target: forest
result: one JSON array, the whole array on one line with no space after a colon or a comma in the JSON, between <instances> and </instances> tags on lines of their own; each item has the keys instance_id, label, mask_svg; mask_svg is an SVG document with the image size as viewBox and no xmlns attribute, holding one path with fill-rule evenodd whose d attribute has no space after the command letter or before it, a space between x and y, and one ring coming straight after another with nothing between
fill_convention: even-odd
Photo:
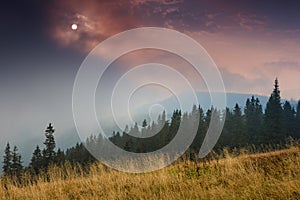
<instances>
[{"instance_id":1,"label":"forest","mask_svg":"<svg viewBox=\"0 0 300 200\"><path fill-rule=\"evenodd\" d=\"M226 115L222 132L220 137L212 152L215 155L221 154L224 148L231 152L238 152L242 150L246 150L251 153L283 149L300 138L300 99L296 107L292 106L289 101L282 101L280 94L279 83L276 77L273 90L266 105L264 110L258 98L253 96L248 98L244 106L236 104L234 108L226 108L226 110L222 110L212 107L206 111L202 110L201 105L194 105L190 113L182 113L179 109L174 110L171 119L167 119L165 111L161 114L156 122L149 123L145 120L142 121L142 129L139 129L137 122L132 128L127 126L123 132L113 132L109 140L124 150L132 152L150 152L158 149L169 143L174 137L181 123L191 125L198 124L196 137L184 156L191 160L198 159L196 154L201 146L211 119L212 113L216 114L220 121L225 119L222 116ZM23 172L28 172L33 178L46 171L49 167L54 165L61 166L67 163L74 165L80 165L87 169L89 165L97 161L84 146L90 143L96 143L104 139L100 133L98 136L92 136L83 143L78 143L74 146L65 150L57 149L54 135L55 130L51 122L46 128L44 133L45 139L43 149L37 145L33 152L29 165L24 167L22 164L22 156L15 145L12 149L9 142L6 146L3 159L3 166L2 177L15 177L21 181ZM134 137L130 135L138 135L147 136L158 129L158 134L145 138Z\"/></svg>"}]
</instances>

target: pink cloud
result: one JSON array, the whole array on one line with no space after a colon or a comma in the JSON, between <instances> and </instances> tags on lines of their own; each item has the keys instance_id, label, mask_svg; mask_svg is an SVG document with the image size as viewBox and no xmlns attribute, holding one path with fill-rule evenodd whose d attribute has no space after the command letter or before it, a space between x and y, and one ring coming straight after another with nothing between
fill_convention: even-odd
<instances>
[{"instance_id":1,"label":"pink cloud","mask_svg":"<svg viewBox=\"0 0 300 200\"><path fill-rule=\"evenodd\" d=\"M207 2L171 0L146 0L112 1L106 0L102 1L92 0L88 1L70 0L63 1L55 0L52 7L49 17L50 22L49 31L52 37L60 44L66 46L74 47L84 52L88 52L100 42L114 34L133 28L144 26L156 26L165 27L181 31L187 34L203 45L215 61L218 66L222 66L224 70L224 76L234 78L238 84L230 84L229 90L238 92L252 90L259 90L252 83L252 81L265 79L265 81L272 84L274 77L278 76L282 83L290 83L289 75L296 79L292 83L300 85L298 77L298 70L292 70L288 67L280 67L281 70L273 71L266 67L266 63L271 63L275 61L286 61L285 66L292 63L300 63L299 56L299 30L290 29L286 30L273 30L269 27L270 19L242 9L240 5L236 6L232 4L228 5L228 1L219 0L209 4ZM269 88L262 84L261 93L269 95ZM74 32L70 26L74 23L78 24L78 29ZM195 8L200 5L203 6L201 10ZM284 89L290 87L283 84Z\"/></svg>"},{"instance_id":2,"label":"pink cloud","mask_svg":"<svg viewBox=\"0 0 300 200\"><path fill-rule=\"evenodd\" d=\"M145 5L143 4L152 3L158 3L162 5L172 5L184 2L184 0L131 0L129 1L131 5L136 6Z\"/></svg>"},{"instance_id":3,"label":"pink cloud","mask_svg":"<svg viewBox=\"0 0 300 200\"><path fill-rule=\"evenodd\" d=\"M82 1L75 0L60 1L56 0L50 12L50 35L61 44L67 46L74 46L84 51L88 51L90 50L101 41L110 36L130 28L139 27L139 20L132 15L125 3L119 2L102 1L100 4L98 0L85 1L83 4ZM70 28L73 23L78 24L78 29L75 31Z\"/></svg>"},{"instance_id":4,"label":"pink cloud","mask_svg":"<svg viewBox=\"0 0 300 200\"><path fill-rule=\"evenodd\" d=\"M261 29L265 27L266 25L266 20L264 19L259 18L254 14L248 13L238 12L236 16L236 19L238 23L243 29L251 31Z\"/></svg>"}]
</instances>

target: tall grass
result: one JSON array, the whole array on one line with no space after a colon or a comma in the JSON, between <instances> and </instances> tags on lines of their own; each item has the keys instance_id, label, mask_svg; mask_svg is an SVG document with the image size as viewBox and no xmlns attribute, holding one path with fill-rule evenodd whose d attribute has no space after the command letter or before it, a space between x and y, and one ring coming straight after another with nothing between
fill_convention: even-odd
<instances>
[{"instance_id":1,"label":"tall grass","mask_svg":"<svg viewBox=\"0 0 300 200\"><path fill-rule=\"evenodd\" d=\"M149 173L139 174L132 174L119 172L111 169L100 164L94 164L90 166L90 170L85 170L79 166L73 166L67 163L63 167L52 166L49 171L41 174L33 181L27 173L23 175L21 185L12 179L1 178L0 198L5 199L111 199L300 199L300 152L299 147L291 147L289 149L257 154L235 156L225 151L222 159L213 160L209 162L192 162L187 160L184 162L179 162L161 170Z\"/></svg>"}]
</instances>

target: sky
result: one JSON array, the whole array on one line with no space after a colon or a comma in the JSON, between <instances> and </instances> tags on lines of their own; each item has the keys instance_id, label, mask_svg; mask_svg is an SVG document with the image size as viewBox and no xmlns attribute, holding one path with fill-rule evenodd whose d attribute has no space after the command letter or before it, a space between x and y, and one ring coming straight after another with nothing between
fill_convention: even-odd
<instances>
[{"instance_id":1,"label":"sky","mask_svg":"<svg viewBox=\"0 0 300 200\"><path fill-rule=\"evenodd\" d=\"M219 0L132 0L124 1L102 0L55 0L47 1L30 0L21 2L13 1L5 1L1 2L0 15L1 22L0 31L0 86L1 134L0 149L8 140L24 149L27 144L35 145L43 139L43 132L48 122L53 122L57 132L57 137L64 137L65 134L74 132L74 124L72 116L72 91L77 71L89 52L101 42L113 35L133 28L144 27L163 27L179 31L193 38L203 46L214 61L220 70L227 92L264 95L268 96L272 90L275 77L279 79L282 98L300 100L300 22L299 1ZM117 61L107 73L107 79L115 79L122 73L130 68L129 64L137 65L147 61L158 59L162 62L171 65L188 76L194 84L199 86L198 90L203 90L201 79L193 76L193 72L187 64L172 55L167 55L163 52L144 51L133 53ZM71 24L77 24L77 30L72 30Z\"/></svg>"},{"instance_id":2,"label":"sky","mask_svg":"<svg viewBox=\"0 0 300 200\"><path fill-rule=\"evenodd\" d=\"M58 44L67 48L75 48L85 54L95 47L98 43L112 35L132 28L148 26L164 27L174 29L189 35L201 44L207 51L216 63L223 75L227 91L247 93L256 93L268 95L270 90L270 85L277 76L281 83L282 95L286 98L300 98L299 86L300 60L299 42L300 26L298 9L300 4L296 1L272 1L272 3L257 1L238 1L216 0L212 1L154 0L108 1L99 1L93 0L87 1L82 5L81 1L69 1L55 1L49 5L48 21L50 25L46 27L49 34ZM70 27L71 22L78 24L78 30L74 33Z\"/></svg>"}]
</instances>

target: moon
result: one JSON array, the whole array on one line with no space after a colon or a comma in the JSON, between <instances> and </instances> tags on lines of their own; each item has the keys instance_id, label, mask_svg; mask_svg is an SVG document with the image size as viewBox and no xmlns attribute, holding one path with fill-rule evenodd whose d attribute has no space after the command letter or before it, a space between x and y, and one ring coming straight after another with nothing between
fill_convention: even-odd
<instances>
[{"instance_id":1,"label":"moon","mask_svg":"<svg viewBox=\"0 0 300 200\"><path fill-rule=\"evenodd\" d=\"M71 27L72 30L77 30L78 27L77 24L72 24Z\"/></svg>"}]
</instances>

